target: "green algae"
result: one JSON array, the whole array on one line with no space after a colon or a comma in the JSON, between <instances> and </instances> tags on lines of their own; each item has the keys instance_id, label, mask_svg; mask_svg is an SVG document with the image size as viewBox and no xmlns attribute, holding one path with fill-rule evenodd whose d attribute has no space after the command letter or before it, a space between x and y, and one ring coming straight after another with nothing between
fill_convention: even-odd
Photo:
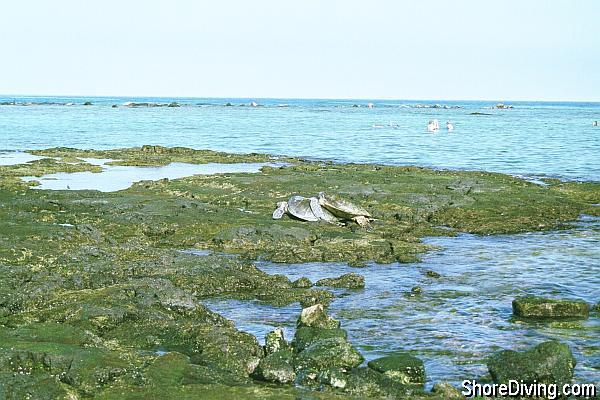
<instances>
[{"instance_id":1,"label":"green algae","mask_svg":"<svg viewBox=\"0 0 600 400\"><path fill-rule=\"evenodd\" d=\"M427 248L420 239L429 235L454 235L457 231L490 234L562 228L583 213L598 213L600 184L554 182L541 187L507 175L368 165L345 165L284 159L293 165L282 168L265 167L260 174L233 174L189 177L172 181L142 182L119 192L33 190L18 177L60 172L99 171L99 167L78 160L82 157L112 158L122 165L163 165L172 162L261 162L273 160L267 155L232 155L208 151L151 147L102 151L56 148L32 153L59 158L39 160L22 165L0 167L0 393L8 398L71 398L80 397L117 398L335 398L353 396L398 396L406 390L375 371L351 370L343 395L334 391L308 392L298 388L257 382L250 375L266 354L254 337L236 329L233 323L202 306L202 299L225 297L281 305L299 302L304 306L329 303L333 294L260 271L250 261L260 259L283 262L338 261L359 265L370 260L384 263L415 261ZM313 195L321 191L337 194L367 209L375 218L370 231L353 224L340 226L323 223L306 223L286 218L274 222L270 215L276 203L296 194ZM241 255L237 259L218 255L196 256L180 252L192 247ZM317 333L305 329L304 347L309 347ZM382 385L369 386L375 380Z\"/></svg>"}]
</instances>

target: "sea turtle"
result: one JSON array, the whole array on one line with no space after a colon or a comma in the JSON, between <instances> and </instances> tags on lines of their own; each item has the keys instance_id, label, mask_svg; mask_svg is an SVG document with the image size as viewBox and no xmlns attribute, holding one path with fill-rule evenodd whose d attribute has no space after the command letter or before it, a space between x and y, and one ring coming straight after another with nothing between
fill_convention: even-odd
<instances>
[{"instance_id":1,"label":"sea turtle","mask_svg":"<svg viewBox=\"0 0 600 400\"><path fill-rule=\"evenodd\" d=\"M347 220L352 220L363 226L368 226L370 221L372 220L371 214L365 209L347 201L348 200L341 199L334 195L330 195L320 192L318 196L319 204L325 209L335 216Z\"/></svg>"},{"instance_id":2,"label":"sea turtle","mask_svg":"<svg viewBox=\"0 0 600 400\"><path fill-rule=\"evenodd\" d=\"M272 215L273 219L281 219L286 213L298 219L308 221L314 221L323 220L329 222L337 222L337 218L328 211L328 210L321 207L317 198L315 197L306 198L301 196L293 196L286 202L278 202L277 206Z\"/></svg>"},{"instance_id":3,"label":"sea turtle","mask_svg":"<svg viewBox=\"0 0 600 400\"><path fill-rule=\"evenodd\" d=\"M322 220L333 223L338 222L337 218L326 209L319 204L319 200L315 197L310 197L310 206L311 210L316 217Z\"/></svg>"},{"instance_id":4,"label":"sea turtle","mask_svg":"<svg viewBox=\"0 0 600 400\"><path fill-rule=\"evenodd\" d=\"M320 220L313 212L311 208L311 199L300 196L292 196L287 203L287 212L294 217L301 220L310 221L314 222Z\"/></svg>"},{"instance_id":5,"label":"sea turtle","mask_svg":"<svg viewBox=\"0 0 600 400\"><path fill-rule=\"evenodd\" d=\"M273 220L274 219L281 219L283 216L288 210L288 203L283 201L277 203L277 207L274 211L272 215Z\"/></svg>"}]
</instances>

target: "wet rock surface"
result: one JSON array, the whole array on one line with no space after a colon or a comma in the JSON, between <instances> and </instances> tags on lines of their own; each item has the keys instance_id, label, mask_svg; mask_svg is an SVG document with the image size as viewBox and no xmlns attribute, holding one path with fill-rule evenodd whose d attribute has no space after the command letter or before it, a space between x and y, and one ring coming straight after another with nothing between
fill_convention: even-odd
<instances>
[{"instance_id":1,"label":"wet rock surface","mask_svg":"<svg viewBox=\"0 0 600 400\"><path fill-rule=\"evenodd\" d=\"M317 286L324 286L340 288L357 289L364 288L365 284L365 278L361 275L354 273L349 273L341 276L337 278L327 278L319 280L314 284Z\"/></svg>"},{"instance_id":2,"label":"wet rock surface","mask_svg":"<svg viewBox=\"0 0 600 400\"><path fill-rule=\"evenodd\" d=\"M404 384L412 384L423 385L425 382L425 370L423 361L407 353L398 353L373 360L368 363L368 367L383 374L391 379L396 380Z\"/></svg>"},{"instance_id":3,"label":"wet rock surface","mask_svg":"<svg viewBox=\"0 0 600 400\"><path fill-rule=\"evenodd\" d=\"M511 350L502 351L490 357L487 364L492 379L497 383L506 383L510 380L522 381L530 384L534 383L557 384L561 386L566 383L570 383L573 376L573 372L576 362L569 347L565 344L554 341L544 342L524 352L518 352Z\"/></svg>"},{"instance_id":4,"label":"wet rock surface","mask_svg":"<svg viewBox=\"0 0 600 400\"><path fill-rule=\"evenodd\" d=\"M563 319L567 318L580 319L587 319L589 316L590 307L587 302L579 300L551 299L533 296L527 296L513 300L512 306L514 315L517 317L539 319Z\"/></svg>"}]
</instances>

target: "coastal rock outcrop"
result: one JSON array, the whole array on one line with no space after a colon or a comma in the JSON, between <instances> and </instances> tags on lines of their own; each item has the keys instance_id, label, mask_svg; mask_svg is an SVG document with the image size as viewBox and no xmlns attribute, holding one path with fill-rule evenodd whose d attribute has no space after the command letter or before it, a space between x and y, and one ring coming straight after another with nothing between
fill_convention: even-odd
<instances>
[{"instance_id":1,"label":"coastal rock outcrop","mask_svg":"<svg viewBox=\"0 0 600 400\"><path fill-rule=\"evenodd\" d=\"M518 298L512 301L513 314L517 317L528 318L550 319L559 318L569 318L588 319L590 308L588 303L580 300L552 299L534 296L527 296Z\"/></svg>"}]
</instances>

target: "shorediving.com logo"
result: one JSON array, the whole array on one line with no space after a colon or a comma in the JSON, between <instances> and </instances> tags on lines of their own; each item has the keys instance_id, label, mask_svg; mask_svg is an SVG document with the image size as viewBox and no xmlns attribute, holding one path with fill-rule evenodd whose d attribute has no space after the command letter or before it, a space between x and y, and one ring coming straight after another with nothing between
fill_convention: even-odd
<instances>
[{"instance_id":1,"label":"shorediving.com logo","mask_svg":"<svg viewBox=\"0 0 600 400\"><path fill-rule=\"evenodd\" d=\"M501 384L493 383L479 383L475 380L464 380L462 383L462 394L467 398L480 396L493 397L524 397L543 398L553 400L563 396L568 397L595 398L597 391L595 384L565 384L563 385L539 383L535 381L532 383L526 383L522 381L510 380L506 383Z\"/></svg>"}]
</instances>

